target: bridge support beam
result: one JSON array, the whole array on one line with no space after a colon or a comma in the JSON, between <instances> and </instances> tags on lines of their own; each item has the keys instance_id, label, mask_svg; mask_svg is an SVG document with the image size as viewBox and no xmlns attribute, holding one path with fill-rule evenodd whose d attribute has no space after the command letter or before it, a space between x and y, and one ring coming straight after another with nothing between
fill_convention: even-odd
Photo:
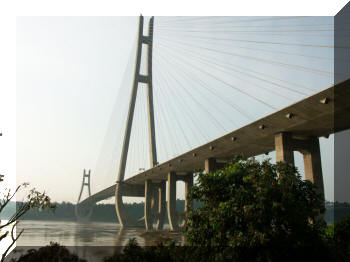
<instances>
[{"instance_id":1,"label":"bridge support beam","mask_svg":"<svg viewBox=\"0 0 350 262\"><path fill-rule=\"evenodd\" d=\"M188 198L189 191L193 185L193 174L191 173L186 176L185 185L185 210L184 208L185 213L186 213L191 210L192 210L193 206L193 202Z\"/></svg>"},{"instance_id":2,"label":"bridge support beam","mask_svg":"<svg viewBox=\"0 0 350 262\"><path fill-rule=\"evenodd\" d=\"M293 152L298 151L303 154L304 164L305 178L312 182L316 185L318 191L324 196L324 188L321 161L319 141L318 137L308 137L303 139L299 139L293 138L291 133L283 132L275 135L276 162L282 161L294 164L294 157Z\"/></svg>"},{"instance_id":3,"label":"bridge support beam","mask_svg":"<svg viewBox=\"0 0 350 262\"><path fill-rule=\"evenodd\" d=\"M302 151L304 160L304 164L305 178L310 181L314 183L321 194L322 193L324 196L324 189L323 178L321 160L319 141L317 137L313 137L309 139L307 148L303 150Z\"/></svg>"},{"instance_id":4,"label":"bridge support beam","mask_svg":"<svg viewBox=\"0 0 350 262\"><path fill-rule=\"evenodd\" d=\"M164 225L164 221L166 205L165 193L166 193L165 181L157 184L152 182L151 180L145 180L145 200L144 211L145 227L147 231L153 229L153 223L156 219L156 230L162 229Z\"/></svg>"},{"instance_id":5,"label":"bridge support beam","mask_svg":"<svg viewBox=\"0 0 350 262\"><path fill-rule=\"evenodd\" d=\"M185 227L187 222L186 217L187 213L193 208L193 204L192 200L189 199L188 195L189 191L193 185L193 175L194 174L190 173L181 179L185 182L185 199L184 214L184 218L182 223L181 226L183 228Z\"/></svg>"},{"instance_id":6,"label":"bridge support beam","mask_svg":"<svg viewBox=\"0 0 350 262\"><path fill-rule=\"evenodd\" d=\"M280 133L275 135L275 142L276 158L276 162L287 162L294 165L294 155L293 142L291 133Z\"/></svg>"},{"instance_id":7,"label":"bridge support beam","mask_svg":"<svg viewBox=\"0 0 350 262\"><path fill-rule=\"evenodd\" d=\"M206 173L215 172L215 171L224 167L226 163L216 161L218 160L214 158L208 158L207 160L206 158L204 165L204 169Z\"/></svg>"},{"instance_id":8,"label":"bridge support beam","mask_svg":"<svg viewBox=\"0 0 350 262\"><path fill-rule=\"evenodd\" d=\"M166 208L166 182L164 181L162 182L161 182L157 191L158 195L158 220L156 225L156 229L158 230L163 229L164 223L165 214Z\"/></svg>"},{"instance_id":9,"label":"bridge support beam","mask_svg":"<svg viewBox=\"0 0 350 262\"><path fill-rule=\"evenodd\" d=\"M139 19L138 41L136 57L134 80L130 100L129 107L125 130L122 150L120 160L117 182L117 184L123 182L124 180L126 166L130 139L133 120L138 88L139 83L143 83L147 84L148 119L150 151L150 159L151 167L154 167L157 163L156 139L154 122L152 78L152 59L153 37L153 32L154 16L150 19L148 27L148 35L143 35L143 26L144 20L142 14ZM121 191L121 186L117 185L115 193L115 207L119 222L121 227L126 227L127 225L134 226L139 224L139 222L130 222L131 218L127 214L122 199L123 194ZM143 44L147 45L147 75L142 75L140 72L142 53L142 46ZM145 206L145 222L147 219L146 215L150 212L146 212L147 208ZM150 224L146 222L150 227L152 223ZM148 192L147 196L152 193Z\"/></svg>"},{"instance_id":10,"label":"bridge support beam","mask_svg":"<svg viewBox=\"0 0 350 262\"><path fill-rule=\"evenodd\" d=\"M118 183L116 187L115 200L115 206L118 219L120 227L122 228L128 226L127 212L126 212L124 204L123 205L122 195L123 194L119 193L121 185L119 184Z\"/></svg>"},{"instance_id":11,"label":"bridge support beam","mask_svg":"<svg viewBox=\"0 0 350 262\"><path fill-rule=\"evenodd\" d=\"M140 196L141 191L139 186L135 186L127 185L122 182L118 182L116 185L115 198L115 207L120 227L141 227L145 226L143 221L138 221L134 219L128 215L122 199L123 195L126 196Z\"/></svg>"},{"instance_id":12,"label":"bridge support beam","mask_svg":"<svg viewBox=\"0 0 350 262\"><path fill-rule=\"evenodd\" d=\"M153 229L153 225L152 208L152 201L154 201L154 190L153 185L151 180L146 180L145 183L145 199L144 210L145 224L146 230L148 230Z\"/></svg>"},{"instance_id":13,"label":"bridge support beam","mask_svg":"<svg viewBox=\"0 0 350 262\"><path fill-rule=\"evenodd\" d=\"M168 218L170 229L170 230L175 231L173 230L178 230L177 216L176 211L176 173L174 172L169 172L168 175L168 180L167 199L168 199L167 206Z\"/></svg>"},{"instance_id":14,"label":"bridge support beam","mask_svg":"<svg viewBox=\"0 0 350 262\"><path fill-rule=\"evenodd\" d=\"M176 231L183 228L186 224L186 215L188 211L192 209L193 206L192 201L190 201L188 197L188 193L190 189L193 185L193 174L191 173L184 175L178 175L174 172L170 172L168 175L168 188L167 193L168 199L167 206L169 225L171 231ZM176 182L180 180L185 183L185 203L184 212L178 212L176 209ZM179 226L179 219L182 218L182 222Z\"/></svg>"},{"instance_id":15,"label":"bridge support beam","mask_svg":"<svg viewBox=\"0 0 350 262\"><path fill-rule=\"evenodd\" d=\"M215 171L217 168L217 162L215 158L209 158L205 160L205 168L204 168L206 173L215 172Z\"/></svg>"},{"instance_id":16,"label":"bridge support beam","mask_svg":"<svg viewBox=\"0 0 350 262\"><path fill-rule=\"evenodd\" d=\"M75 207L75 214L78 221L82 221L84 222L88 221L90 217L92 214L92 206L83 206L79 205L84 187L86 186L88 189L88 193L89 197L91 196L90 181L91 174L91 170L90 169L87 173L85 169L84 168L83 175L83 180L80 192L77 203ZM85 210L85 212L82 216L81 211L84 210Z\"/></svg>"}]
</instances>

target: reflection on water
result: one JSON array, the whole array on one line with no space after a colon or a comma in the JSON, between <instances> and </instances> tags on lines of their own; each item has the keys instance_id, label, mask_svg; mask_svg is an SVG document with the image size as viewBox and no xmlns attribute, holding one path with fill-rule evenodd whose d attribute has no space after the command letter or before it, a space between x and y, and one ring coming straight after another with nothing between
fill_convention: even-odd
<instances>
[{"instance_id":1,"label":"reflection on water","mask_svg":"<svg viewBox=\"0 0 350 262\"><path fill-rule=\"evenodd\" d=\"M52 241L68 247L82 258L89 259L89 261L101 261L104 256L111 255L115 252L119 252L126 244L130 238L136 238L140 246L150 246L155 245L159 242L165 242L169 240L173 240L182 245L184 241L182 234L170 232L168 229L158 232L146 232L145 229L121 229L118 224L112 223L95 223L97 222L84 223L60 221L36 221L24 220L18 225L18 229L25 229L17 244L18 249L24 250L30 247L38 247L47 245Z\"/></svg>"}]
</instances>

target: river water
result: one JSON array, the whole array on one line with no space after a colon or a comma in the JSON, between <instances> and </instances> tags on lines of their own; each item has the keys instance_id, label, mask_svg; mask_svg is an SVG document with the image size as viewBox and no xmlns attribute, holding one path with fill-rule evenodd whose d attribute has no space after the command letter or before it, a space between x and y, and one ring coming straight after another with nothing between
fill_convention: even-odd
<instances>
[{"instance_id":1,"label":"river water","mask_svg":"<svg viewBox=\"0 0 350 262\"><path fill-rule=\"evenodd\" d=\"M22 220L17 227L17 232L24 228L24 231L18 241L16 250L22 252L33 247L36 248L47 245L51 242L56 242L67 247L77 255L90 261L102 261L104 256L111 255L115 252L119 252L127 243L130 238L135 238L140 246L150 246L155 245L160 242L165 242L172 240L179 244L184 244L184 239L181 233L170 232L167 225L164 230L158 232L154 231L145 232L145 229L121 229L117 223L100 223L94 222L84 223L61 221L42 221Z\"/></svg>"}]
</instances>

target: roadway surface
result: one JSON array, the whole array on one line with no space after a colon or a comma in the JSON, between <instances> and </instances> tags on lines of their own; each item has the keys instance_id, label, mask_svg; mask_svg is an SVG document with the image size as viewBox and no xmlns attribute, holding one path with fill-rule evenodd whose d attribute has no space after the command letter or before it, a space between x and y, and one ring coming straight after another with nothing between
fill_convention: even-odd
<instances>
[{"instance_id":1,"label":"roadway surface","mask_svg":"<svg viewBox=\"0 0 350 262\"><path fill-rule=\"evenodd\" d=\"M347 80L304 99L298 102L260 119L199 147L185 153L125 180L123 183L127 192L133 187L133 196L144 196L144 191L143 187L146 179L150 179L155 182L167 179L167 174L171 171L175 171L180 175L200 169L204 169L204 161L208 158L215 158L219 161L226 161L237 155L242 155L246 157L259 155L267 152L274 151L274 137L276 133L283 132L291 132L295 136L301 138L311 136L326 137L330 134L350 128L350 79ZM115 184L89 197L81 203L95 203L104 199L114 196L115 192ZM288 117L290 113L292 117Z\"/></svg>"}]
</instances>

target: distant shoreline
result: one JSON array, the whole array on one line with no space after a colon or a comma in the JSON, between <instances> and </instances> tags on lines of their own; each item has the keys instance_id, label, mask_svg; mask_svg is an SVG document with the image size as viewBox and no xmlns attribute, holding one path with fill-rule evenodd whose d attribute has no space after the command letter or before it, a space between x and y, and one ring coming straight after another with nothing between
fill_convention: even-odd
<instances>
[{"instance_id":1,"label":"distant shoreline","mask_svg":"<svg viewBox=\"0 0 350 262\"><path fill-rule=\"evenodd\" d=\"M54 212L47 210L42 211L37 209L31 210L23 216L20 220L50 221L63 221L76 222L78 221L75 215L75 204L65 202L61 203L56 203L56 208ZM119 224L116 214L114 204L99 204L94 206L92 214L89 220L92 222L109 222ZM339 220L343 217L350 214L350 203L337 203L327 202L326 205L325 220L329 225L334 223L335 212L337 220ZM124 204L128 213L133 219L138 219L144 216L144 203L133 203L131 204ZM16 203L12 202L0 213L0 220L7 219L13 214L16 207ZM184 200L177 200L177 210L183 210L184 206ZM168 223L167 214L165 216L165 223Z\"/></svg>"}]
</instances>

